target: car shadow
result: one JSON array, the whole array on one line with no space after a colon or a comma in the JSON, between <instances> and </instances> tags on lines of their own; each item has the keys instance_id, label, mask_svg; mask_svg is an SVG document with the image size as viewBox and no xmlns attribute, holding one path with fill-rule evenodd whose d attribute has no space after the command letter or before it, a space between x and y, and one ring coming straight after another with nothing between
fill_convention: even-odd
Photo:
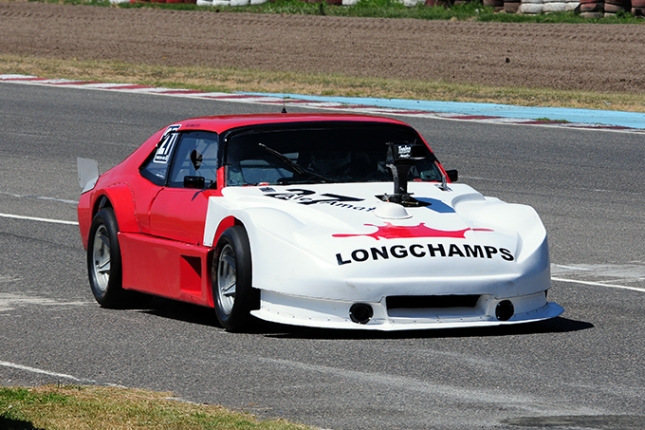
<instances>
[{"instance_id":1,"label":"car shadow","mask_svg":"<svg viewBox=\"0 0 645 430\"><path fill-rule=\"evenodd\" d=\"M223 329L217 318L213 309L205 307L158 297L150 297L145 306L141 306L131 309L143 313L159 317L187 323ZM260 320L256 320L256 324L244 333L250 334L271 335L279 336L286 333L293 328Z\"/></svg>"},{"instance_id":2,"label":"car shadow","mask_svg":"<svg viewBox=\"0 0 645 430\"><path fill-rule=\"evenodd\" d=\"M206 326L221 327L218 322L213 309L191 304L158 297L150 297L145 306L141 306L136 310L139 312L164 318L194 324Z\"/></svg>"},{"instance_id":3,"label":"car shadow","mask_svg":"<svg viewBox=\"0 0 645 430\"><path fill-rule=\"evenodd\" d=\"M445 338L490 337L529 335L547 333L551 334L573 332L592 328L595 326L589 322L577 321L561 317L548 320L532 323L492 327L476 328L412 330L389 332L357 330L334 330L281 326L287 330L282 333L264 334L269 337L284 338L335 339L419 339Z\"/></svg>"},{"instance_id":4,"label":"car shadow","mask_svg":"<svg viewBox=\"0 0 645 430\"><path fill-rule=\"evenodd\" d=\"M485 337L528 335L547 333L551 334L573 332L592 328L595 326L588 322L572 320L564 317L557 317L552 319L533 323L480 328L437 329L425 330L411 330L390 332L361 330L336 330L290 326L272 323L259 320L247 333L252 334L257 334L273 338L338 339L389 339ZM157 297L153 297L138 311L144 313L164 318L211 327L222 328L217 319L213 309Z\"/></svg>"}]
</instances>

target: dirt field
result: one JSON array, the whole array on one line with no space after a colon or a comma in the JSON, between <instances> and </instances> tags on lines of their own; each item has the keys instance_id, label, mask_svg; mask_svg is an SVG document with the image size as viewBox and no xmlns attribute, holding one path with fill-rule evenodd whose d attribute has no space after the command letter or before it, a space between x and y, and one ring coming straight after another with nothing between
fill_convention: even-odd
<instances>
[{"instance_id":1,"label":"dirt field","mask_svg":"<svg viewBox=\"0 0 645 430\"><path fill-rule=\"evenodd\" d=\"M340 74L480 84L492 86L546 88L638 93L645 93L645 25L602 25L518 24L351 18L320 16L273 15L189 12L148 9L124 9L0 1L0 53L68 59L111 59L134 63L207 66Z\"/></svg>"}]
</instances>

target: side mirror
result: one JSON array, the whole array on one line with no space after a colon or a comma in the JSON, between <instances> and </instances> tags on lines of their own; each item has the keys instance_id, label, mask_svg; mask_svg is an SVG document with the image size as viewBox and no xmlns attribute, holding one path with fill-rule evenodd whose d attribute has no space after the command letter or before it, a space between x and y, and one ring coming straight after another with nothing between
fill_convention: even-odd
<instances>
[{"instance_id":1,"label":"side mirror","mask_svg":"<svg viewBox=\"0 0 645 430\"><path fill-rule=\"evenodd\" d=\"M183 182L184 189L185 188L205 189L205 178L200 176L185 176Z\"/></svg>"},{"instance_id":2,"label":"side mirror","mask_svg":"<svg viewBox=\"0 0 645 430\"><path fill-rule=\"evenodd\" d=\"M451 183L452 182L457 182L458 180L458 170L454 169L450 170L446 170L446 172Z\"/></svg>"}]
</instances>

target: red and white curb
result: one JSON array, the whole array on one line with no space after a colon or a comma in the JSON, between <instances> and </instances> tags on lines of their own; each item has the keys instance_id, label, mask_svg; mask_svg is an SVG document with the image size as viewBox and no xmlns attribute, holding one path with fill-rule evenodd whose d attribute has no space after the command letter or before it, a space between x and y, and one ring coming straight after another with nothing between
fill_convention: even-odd
<instances>
[{"instance_id":1,"label":"red and white curb","mask_svg":"<svg viewBox=\"0 0 645 430\"><path fill-rule=\"evenodd\" d=\"M493 116L474 115L393 108L388 108L358 104L348 104L333 102L314 101L294 98L285 98L270 96L215 92L206 92L198 90L182 89L175 89L134 84L101 83L103 82L61 79L50 79L26 75L0 74L0 82L71 88L122 92L127 93L148 94L244 103L269 105L290 106L313 109L339 110L360 113L451 120L471 121L486 123L529 125L570 128L645 134L645 129L638 129L629 127L597 124L590 124L543 120L509 118Z\"/></svg>"}]
</instances>

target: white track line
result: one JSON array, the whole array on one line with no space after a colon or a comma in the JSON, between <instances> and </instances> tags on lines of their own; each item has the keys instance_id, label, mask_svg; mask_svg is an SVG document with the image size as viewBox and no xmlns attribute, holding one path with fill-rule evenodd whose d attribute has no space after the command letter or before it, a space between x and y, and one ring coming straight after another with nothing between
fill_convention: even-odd
<instances>
[{"instance_id":1,"label":"white track line","mask_svg":"<svg viewBox=\"0 0 645 430\"><path fill-rule=\"evenodd\" d=\"M13 363L2 361L0 361L0 366L6 367L29 372L51 376L55 377L60 378L70 379L79 382L90 383L94 383L95 381L85 379L81 379L70 375L60 373L52 372L41 369L31 367Z\"/></svg>"},{"instance_id":2,"label":"white track line","mask_svg":"<svg viewBox=\"0 0 645 430\"><path fill-rule=\"evenodd\" d=\"M582 284L592 286L597 286L635 291L645 293L645 289L620 285L612 284L608 284L600 282L577 280L563 278L551 277L551 280L555 281Z\"/></svg>"},{"instance_id":3,"label":"white track line","mask_svg":"<svg viewBox=\"0 0 645 430\"><path fill-rule=\"evenodd\" d=\"M645 293L645 289L641 288L631 287L622 285L610 284L600 282L586 281L554 277L550 277L552 281L575 283L592 286L597 286L627 290L641 292ZM79 222L62 220L41 218L0 213L0 217L16 219L20 219L34 221L45 222L69 225L78 225Z\"/></svg>"},{"instance_id":4,"label":"white track line","mask_svg":"<svg viewBox=\"0 0 645 430\"><path fill-rule=\"evenodd\" d=\"M78 222L74 221L61 220L44 218L25 216L9 214L0 213L0 218L6 218L26 220L44 222L60 224L71 225L78 225Z\"/></svg>"},{"instance_id":5,"label":"white track line","mask_svg":"<svg viewBox=\"0 0 645 430\"><path fill-rule=\"evenodd\" d=\"M28 195L24 195L8 192L4 192L0 191L0 195L5 195L17 198L35 199L51 201L70 204L74 204L74 205L78 204L78 201L66 199L62 199L53 197L39 196Z\"/></svg>"}]
</instances>

